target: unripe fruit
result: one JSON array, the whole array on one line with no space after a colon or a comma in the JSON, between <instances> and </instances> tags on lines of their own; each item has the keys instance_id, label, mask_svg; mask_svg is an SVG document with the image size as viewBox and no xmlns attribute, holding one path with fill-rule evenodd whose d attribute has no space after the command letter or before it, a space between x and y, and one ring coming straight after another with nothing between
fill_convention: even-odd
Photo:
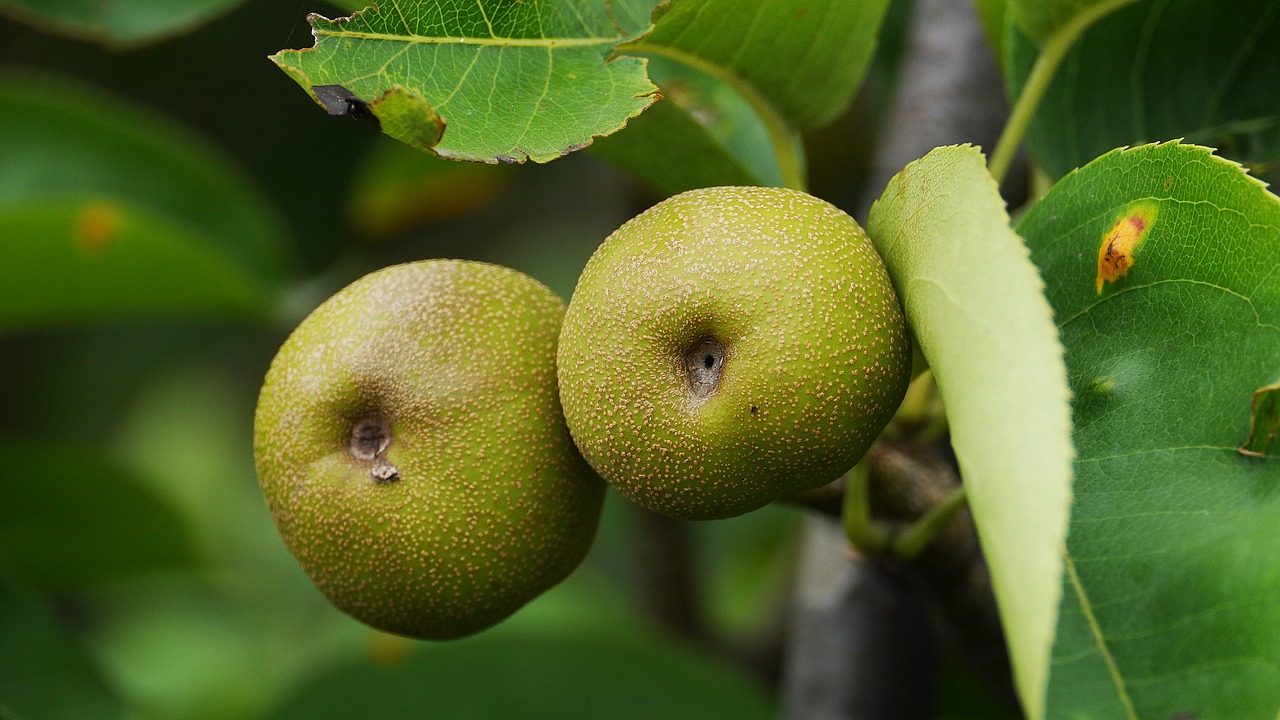
<instances>
[{"instance_id":1,"label":"unripe fruit","mask_svg":"<svg viewBox=\"0 0 1280 720\"><path fill-rule=\"evenodd\" d=\"M495 624L568 575L588 552L598 521L604 486L577 454L563 422L556 390L555 352L564 303L544 286L516 271L488 264L439 260L389 267L366 276L331 297L304 320L283 345L267 373L255 417L255 460L263 492L287 547L324 595L337 607L369 625L397 634L436 639L464 636Z\"/></svg>"},{"instance_id":2,"label":"unripe fruit","mask_svg":"<svg viewBox=\"0 0 1280 720\"><path fill-rule=\"evenodd\" d=\"M723 518L748 512L784 495L829 483L856 464L891 417L907 388L911 358L903 314L884 266L862 229L845 212L805 193L773 188L727 187L691 191L663 201L622 226L599 247L581 274L562 327L558 360L562 406L574 440L596 471L629 499L654 511L690 519Z\"/></svg>"}]
</instances>

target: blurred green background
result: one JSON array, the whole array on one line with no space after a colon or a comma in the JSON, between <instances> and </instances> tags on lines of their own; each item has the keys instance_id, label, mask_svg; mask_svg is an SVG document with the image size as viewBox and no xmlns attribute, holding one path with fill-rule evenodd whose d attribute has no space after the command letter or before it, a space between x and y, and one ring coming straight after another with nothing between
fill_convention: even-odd
<instances>
[{"instance_id":1,"label":"blurred green background","mask_svg":"<svg viewBox=\"0 0 1280 720\"><path fill-rule=\"evenodd\" d=\"M748 718L774 715L778 655L800 519L796 510L773 508L736 520L692 525L653 518L611 495L594 551L577 574L493 631L446 644L420 643L375 633L328 606L285 552L257 488L251 456L251 423L258 385L277 347L300 317L335 290L376 267L433 256L487 260L526 271L567 299L588 256L608 233L659 196L584 152L544 166L494 167L447 163L417 153L348 118L325 116L266 56L282 48L311 45L305 12L338 13L315 4L255 2L214 9L176 37L124 47L33 28L26 2L0 1L0 139L0 487L0 718L584 717ZM849 168L865 164L866 134L833 132L814 168L819 188L852 197Z\"/></svg>"}]
</instances>

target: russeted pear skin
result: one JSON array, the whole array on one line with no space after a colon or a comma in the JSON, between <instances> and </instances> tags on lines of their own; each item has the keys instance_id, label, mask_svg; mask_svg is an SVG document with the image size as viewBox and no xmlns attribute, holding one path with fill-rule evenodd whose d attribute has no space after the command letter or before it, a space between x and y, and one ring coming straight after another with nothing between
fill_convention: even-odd
<instances>
[{"instance_id":1,"label":"russeted pear skin","mask_svg":"<svg viewBox=\"0 0 1280 720\"><path fill-rule=\"evenodd\" d=\"M283 344L265 376L255 418L255 461L263 493L286 546L318 588L335 606L372 627L407 636L432 639L458 638L494 625L570 574L587 554L596 530L605 487L577 453L565 427L557 395L556 342L565 305L551 290L517 271L478 262L431 260L383 268L344 288L311 313Z\"/></svg>"},{"instance_id":2,"label":"russeted pear skin","mask_svg":"<svg viewBox=\"0 0 1280 720\"><path fill-rule=\"evenodd\" d=\"M650 510L686 519L715 519L743 514L784 496L829 483L853 467L890 420L906 390L912 358L902 310L883 263L862 229L843 211L806 193L778 188L722 187L690 191L664 200L626 223L606 239L587 263L571 299L560 337L558 361L562 407L574 440L591 466L624 496Z\"/></svg>"}]
</instances>

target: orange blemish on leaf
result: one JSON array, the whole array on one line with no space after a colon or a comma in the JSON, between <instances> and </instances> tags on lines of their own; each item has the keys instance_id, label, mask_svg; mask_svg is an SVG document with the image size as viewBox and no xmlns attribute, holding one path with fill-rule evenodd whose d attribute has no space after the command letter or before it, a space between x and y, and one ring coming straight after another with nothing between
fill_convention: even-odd
<instances>
[{"instance_id":1,"label":"orange blemish on leaf","mask_svg":"<svg viewBox=\"0 0 1280 720\"><path fill-rule=\"evenodd\" d=\"M1099 249L1096 282L1096 293L1101 294L1105 282L1113 282L1126 275L1134 263L1136 251L1155 222L1157 207L1154 203L1143 203L1129 208L1103 237Z\"/></svg>"},{"instance_id":2,"label":"orange blemish on leaf","mask_svg":"<svg viewBox=\"0 0 1280 720\"><path fill-rule=\"evenodd\" d=\"M97 255L103 252L119 234L121 223L121 215L118 207L109 201L100 200L89 203L81 210L76 219L74 231L74 241L77 247L88 255Z\"/></svg>"}]
</instances>

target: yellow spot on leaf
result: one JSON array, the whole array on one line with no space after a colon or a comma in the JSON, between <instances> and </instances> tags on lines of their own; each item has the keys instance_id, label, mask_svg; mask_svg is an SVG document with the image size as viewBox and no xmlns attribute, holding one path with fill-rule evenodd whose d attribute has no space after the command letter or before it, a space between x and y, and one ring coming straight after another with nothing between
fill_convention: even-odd
<instances>
[{"instance_id":1,"label":"yellow spot on leaf","mask_svg":"<svg viewBox=\"0 0 1280 720\"><path fill-rule=\"evenodd\" d=\"M1150 230L1156 219L1157 207L1154 203L1143 203L1129 208L1103 237L1099 248L1096 283L1096 293L1101 294L1105 282L1113 282L1126 275L1134 263L1136 251Z\"/></svg>"},{"instance_id":2,"label":"yellow spot on leaf","mask_svg":"<svg viewBox=\"0 0 1280 720\"><path fill-rule=\"evenodd\" d=\"M89 255L100 255L119 234L121 223L121 215L118 207L109 201L99 200L89 203L81 210L76 219L74 233L74 242L79 249Z\"/></svg>"}]
</instances>

